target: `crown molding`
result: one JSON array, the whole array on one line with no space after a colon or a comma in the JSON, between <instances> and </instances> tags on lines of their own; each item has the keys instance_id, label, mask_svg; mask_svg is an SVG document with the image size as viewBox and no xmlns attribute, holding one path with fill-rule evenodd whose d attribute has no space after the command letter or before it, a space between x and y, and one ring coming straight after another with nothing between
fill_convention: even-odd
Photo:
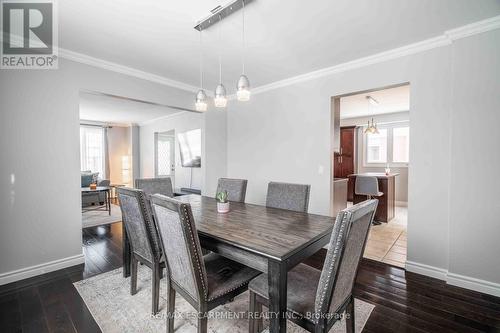
<instances>
[{"instance_id":1,"label":"crown molding","mask_svg":"<svg viewBox=\"0 0 500 333\"><path fill-rule=\"evenodd\" d=\"M379 53L340 64L318 70L303 74L257 87L252 90L252 94L256 94L290 85L315 79L350 70L382 62L425 51L439 47L448 45L452 42L444 36L437 37Z\"/></svg>"},{"instance_id":2,"label":"crown molding","mask_svg":"<svg viewBox=\"0 0 500 333\"><path fill-rule=\"evenodd\" d=\"M491 18L476 22L457 28L445 31L442 35L379 53L340 64L292 77L256 87L252 89L252 94L256 94L303 82L362 67L426 51L436 48L451 45L453 41L500 28L500 15Z\"/></svg>"},{"instance_id":3,"label":"crown molding","mask_svg":"<svg viewBox=\"0 0 500 333\"><path fill-rule=\"evenodd\" d=\"M179 116L184 114L191 113L198 113L200 112L190 111L181 111L175 113L159 117L144 121L137 124L139 126L143 126L151 124L161 120L167 119Z\"/></svg>"},{"instance_id":4,"label":"crown molding","mask_svg":"<svg viewBox=\"0 0 500 333\"><path fill-rule=\"evenodd\" d=\"M253 95L298 83L362 67L430 50L436 48L451 45L452 41L500 28L500 15L445 31L442 35L393 49L351 61L303 74L256 87L251 90ZM59 48L59 56L65 59L131 76L194 93L198 91L198 87L151 73L72 51L63 48ZM232 100L236 99L234 95L230 95L227 99ZM208 95L212 96L211 91L207 91Z\"/></svg>"},{"instance_id":5,"label":"crown molding","mask_svg":"<svg viewBox=\"0 0 500 333\"><path fill-rule=\"evenodd\" d=\"M185 83L147 72L101 59L90 56L84 54L61 48L59 48L59 57L76 62L107 70L127 75L164 85L195 93L198 91L198 87L193 86Z\"/></svg>"},{"instance_id":6,"label":"crown molding","mask_svg":"<svg viewBox=\"0 0 500 333\"><path fill-rule=\"evenodd\" d=\"M452 41L478 34L500 28L500 14L499 16L495 16L491 18L476 22L453 29L447 31L443 34L446 36Z\"/></svg>"}]
</instances>

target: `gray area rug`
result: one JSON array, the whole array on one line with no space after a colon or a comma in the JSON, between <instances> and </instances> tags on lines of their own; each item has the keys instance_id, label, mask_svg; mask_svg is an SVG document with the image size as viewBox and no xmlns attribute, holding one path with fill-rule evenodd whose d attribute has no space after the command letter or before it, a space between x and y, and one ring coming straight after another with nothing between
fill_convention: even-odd
<instances>
[{"instance_id":1,"label":"gray area rug","mask_svg":"<svg viewBox=\"0 0 500 333\"><path fill-rule=\"evenodd\" d=\"M97 210L89 211L82 212L82 228L94 227L96 226L105 225L117 222L121 222L122 220L121 210L119 206L111 203L111 215L109 215L108 211L101 210Z\"/></svg>"},{"instance_id":2,"label":"gray area rug","mask_svg":"<svg viewBox=\"0 0 500 333\"><path fill-rule=\"evenodd\" d=\"M123 278L121 268L74 283L76 288L89 309L98 325L104 333L113 332L166 332L165 316L166 310L166 279L162 279L160 297L160 313L155 317L151 317L151 272L149 268L139 265L138 284L138 292L135 296L130 295L130 278ZM210 312L208 322L208 332L227 333L241 333L248 332L248 320L246 314L248 310L248 292L235 298L233 302L218 307ZM175 332L181 333L196 332L197 314L193 307L177 294L176 305ZM355 316L356 332L361 332L375 306L360 300L355 299ZM336 323L329 332L340 333L345 332L345 322L343 320ZM287 332L296 333L301 333L306 331L289 321Z\"/></svg>"}]
</instances>

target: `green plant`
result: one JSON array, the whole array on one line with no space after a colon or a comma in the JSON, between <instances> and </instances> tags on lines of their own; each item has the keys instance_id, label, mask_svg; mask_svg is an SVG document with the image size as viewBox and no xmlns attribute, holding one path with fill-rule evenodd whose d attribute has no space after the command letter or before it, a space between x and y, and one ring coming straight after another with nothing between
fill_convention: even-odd
<instances>
[{"instance_id":1,"label":"green plant","mask_svg":"<svg viewBox=\"0 0 500 333\"><path fill-rule=\"evenodd\" d=\"M216 198L217 202L221 203L225 203L228 202L227 197L228 199L228 195L227 191L221 191L216 194Z\"/></svg>"}]
</instances>

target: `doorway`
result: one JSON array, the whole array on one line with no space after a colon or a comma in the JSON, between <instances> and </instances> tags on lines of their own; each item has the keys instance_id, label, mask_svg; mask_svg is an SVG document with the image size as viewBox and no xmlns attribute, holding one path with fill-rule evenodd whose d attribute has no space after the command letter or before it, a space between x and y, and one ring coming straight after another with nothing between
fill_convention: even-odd
<instances>
[{"instance_id":1,"label":"doorway","mask_svg":"<svg viewBox=\"0 0 500 333\"><path fill-rule=\"evenodd\" d=\"M410 166L409 146L410 134L410 91L409 83L399 85L374 89L332 97L332 142L333 146L332 157L332 210L334 215L341 209L366 200L367 196L360 188L356 189L356 180L358 176L369 176L376 180L381 195L372 195L380 201L375 216L376 225L372 225L363 257L405 268L407 249L408 171Z\"/></svg>"}]
</instances>

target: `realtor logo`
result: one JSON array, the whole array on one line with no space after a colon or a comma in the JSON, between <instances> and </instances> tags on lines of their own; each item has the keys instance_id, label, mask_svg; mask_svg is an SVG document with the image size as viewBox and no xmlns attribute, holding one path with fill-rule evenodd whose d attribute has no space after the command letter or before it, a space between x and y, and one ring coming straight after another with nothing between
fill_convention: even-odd
<instances>
[{"instance_id":1,"label":"realtor logo","mask_svg":"<svg viewBox=\"0 0 500 333\"><path fill-rule=\"evenodd\" d=\"M52 0L39 1L35 0L29 2L17 0L1 0L2 34L0 69L57 69L58 62L57 45L57 28L55 10L55 4Z\"/></svg>"}]
</instances>

